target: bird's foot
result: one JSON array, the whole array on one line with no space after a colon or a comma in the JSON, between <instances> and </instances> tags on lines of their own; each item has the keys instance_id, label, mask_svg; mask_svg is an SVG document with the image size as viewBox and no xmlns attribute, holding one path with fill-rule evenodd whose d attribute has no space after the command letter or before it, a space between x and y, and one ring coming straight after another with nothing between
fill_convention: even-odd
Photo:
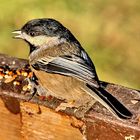
<instances>
[{"instance_id":1,"label":"bird's foot","mask_svg":"<svg viewBox=\"0 0 140 140\"><path fill-rule=\"evenodd\" d=\"M95 100L91 100L91 101L81 106L76 109L75 109L74 113L77 118L79 118L83 119L85 115L95 103L96 101Z\"/></svg>"},{"instance_id":2,"label":"bird's foot","mask_svg":"<svg viewBox=\"0 0 140 140\"><path fill-rule=\"evenodd\" d=\"M73 100L71 101L70 101L66 103L62 103L54 110L58 112L58 111L62 110L66 110L66 108L70 108L75 107L74 104L75 101Z\"/></svg>"}]
</instances>

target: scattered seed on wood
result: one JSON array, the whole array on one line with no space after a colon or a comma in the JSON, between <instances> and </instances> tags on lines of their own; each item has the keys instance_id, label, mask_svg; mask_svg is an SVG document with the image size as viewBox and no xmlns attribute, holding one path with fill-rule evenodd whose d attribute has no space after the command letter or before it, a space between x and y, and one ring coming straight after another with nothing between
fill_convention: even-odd
<instances>
[{"instance_id":1,"label":"scattered seed on wood","mask_svg":"<svg viewBox=\"0 0 140 140\"><path fill-rule=\"evenodd\" d=\"M13 84L14 86L19 85L20 85L20 82L16 81L14 81Z\"/></svg>"}]
</instances>

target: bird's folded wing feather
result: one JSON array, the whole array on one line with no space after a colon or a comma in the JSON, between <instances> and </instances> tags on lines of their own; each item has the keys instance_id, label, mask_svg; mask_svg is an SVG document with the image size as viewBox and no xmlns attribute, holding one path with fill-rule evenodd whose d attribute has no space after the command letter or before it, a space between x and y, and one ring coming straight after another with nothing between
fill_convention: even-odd
<instances>
[{"instance_id":1,"label":"bird's folded wing feather","mask_svg":"<svg viewBox=\"0 0 140 140\"><path fill-rule=\"evenodd\" d=\"M96 80L95 81L96 75L94 68L90 67L83 58L75 55L70 56L66 56L65 54L65 56L50 58L44 57L36 61L32 66L36 69L44 71L51 73L55 73L78 78L88 84L93 85L93 86L98 88L99 86ZM52 61L49 61L50 60Z\"/></svg>"}]
</instances>

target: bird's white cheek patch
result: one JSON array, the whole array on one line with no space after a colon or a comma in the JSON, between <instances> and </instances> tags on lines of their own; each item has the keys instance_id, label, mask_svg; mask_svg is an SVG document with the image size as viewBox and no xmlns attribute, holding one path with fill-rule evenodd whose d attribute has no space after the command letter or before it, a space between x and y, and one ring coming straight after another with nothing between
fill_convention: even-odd
<instances>
[{"instance_id":1,"label":"bird's white cheek patch","mask_svg":"<svg viewBox=\"0 0 140 140\"><path fill-rule=\"evenodd\" d=\"M28 35L25 33L23 33L23 35L24 39L31 43L32 44L36 46L43 46L50 43L51 42L58 40L58 37L52 37L42 36L44 35L40 36L37 36L33 37Z\"/></svg>"}]
</instances>

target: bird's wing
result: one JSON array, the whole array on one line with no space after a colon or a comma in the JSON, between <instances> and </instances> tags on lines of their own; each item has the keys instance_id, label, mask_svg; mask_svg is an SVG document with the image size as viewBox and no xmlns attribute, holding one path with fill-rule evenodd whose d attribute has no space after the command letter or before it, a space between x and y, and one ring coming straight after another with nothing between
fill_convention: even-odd
<instances>
[{"instance_id":1,"label":"bird's wing","mask_svg":"<svg viewBox=\"0 0 140 140\"><path fill-rule=\"evenodd\" d=\"M51 73L61 74L63 75L70 76L78 78L86 83L87 83L93 86L98 88L99 86L96 75L95 69L90 66L84 58L79 56L74 55L68 56L69 55L64 55L62 56L50 58L44 57L38 60L33 64L32 63L32 67L36 69L45 71Z\"/></svg>"},{"instance_id":2,"label":"bird's wing","mask_svg":"<svg viewBox=\"0 0 140 140\"><path fill-rule=\"evenodd\" d=\"M56 57L50 56L52 57L45 56L40 59L36 60L32 65L33 68L37 70L45 71L50 73L61 74L63 75L75 77L82 81L86 83L87 90L89 94L103 105L115 115L119 116L118 117L127 119L132 117L132 113L123 105L114 97L109 93L105 90L100 87L98 79L94 66L92 62L86 53L82 50L83 51L80 56L79 54L78 56L73 54L74 55L63 55ZM86 90L86 88L84 87L85 89L83 90Z\"/></svg>"}]
</instances>

